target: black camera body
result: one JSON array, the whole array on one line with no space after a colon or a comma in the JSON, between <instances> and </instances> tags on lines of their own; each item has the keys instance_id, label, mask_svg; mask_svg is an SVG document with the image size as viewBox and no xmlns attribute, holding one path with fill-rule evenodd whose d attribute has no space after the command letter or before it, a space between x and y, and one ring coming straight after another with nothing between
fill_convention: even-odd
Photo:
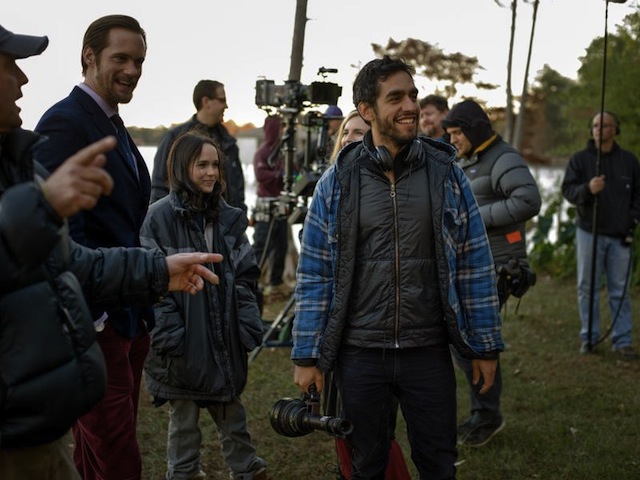
<instances>
[{"instance_id":1,"label":"black camera body","mask_svg":"<svg viewBox=\"0 0 640 480\"><path fill-rule=\"evenodd\" d=\"M314 81L309 85L303 85L300 81L291 79L286 81L281 85L276 85L273 80L261 79L256 81L255 103L258 107L268 111L276 109L286 120L286 129L278 148L285 152L285 166L283 174L284 188L277 200L266 205L257 205L255 211L256 219L287 218L290 225L303 223L308 210L307 201L312 194L316 184L327 166L325 161L310 161L316 158L324 159L326 151L322 150L321 155L311 154L312 139L311 134L312 130L321 130L320 138L326 140L322 142L323 147L326 141L329 118L318 112L309 112L302 118L302 124L307 130L307 140L303 157L296 157L296 126L299 114L306 108L321 104L337 105L342 90L341 86L325 80L328 73L337 73L337 69L321 67L318 71L324 81Z\"/></svg>"},{"instance_id":2,"label":"black camera body","mask_svg":"<svg viewBox=\"0 0 640 480\"><path fill-rule=\"evenodd\" d=\"M320 406L320 396L313 384L309 389L309 393L303 394L302 400L298 399L284 398L276 402L270 411L269 418L272 427L278 434L289 437L298 437L306 435L316 430L323 431L339 437L344 438L353 431L353 424L348 420L336 417L324 416L319 414Z\"/></svg>"},{"instance_id":3,"label":"black camera body","mask_svg":"<svg viewBox=\"0 0 640 480\"><path fill-rule=\"evenodd\" d=\"M256 80L256 88L255 103L259 108L270 107L279 108L283 106L300 110L306 106L327 104L332 105L336 105L342 91L342 87L332 82L320 81L313 82L309 85L304 85L298 81L290 80L281 85L276 85L274 80L262 79Z\"/></svg>"}]
</instances>

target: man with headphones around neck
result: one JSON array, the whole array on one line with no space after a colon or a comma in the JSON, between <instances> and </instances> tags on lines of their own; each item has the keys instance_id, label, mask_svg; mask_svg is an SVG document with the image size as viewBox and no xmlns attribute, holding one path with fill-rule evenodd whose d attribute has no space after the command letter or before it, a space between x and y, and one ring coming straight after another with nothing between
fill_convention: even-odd
<instances>
[{"instance_id":1,"label":"man with headphones around neck","mask_svg":"<svg viewBox=\"0 0 640 480\"><path fill-rule=\"evenodd\" d=\"M539 213L541 205L541 198L537 184L520 153L505 142L498 133L494 131L489 117L477 102L469 99L456 104L441 123L450 142L457 150L459 164L471 182L471 187L477 199L484 224L486 228L498 276L498 292L501 308L510 296L521 297L535 281L535 275L528 264L525 231L526 222ZM456 363L465 374L470 388L471 411L470 417L458 426L458 440L461 445L479 447L486 444L493 436L504 428L505 423L500 406L502 387L501 369L498 365L493 389L486 395L480 395L472 381L473 377L472 367L469 361L453 350Z\"/></svg>"},{"instance_id":2,"label":"man with headphones around neck","mask_svg":"<svg viewBox=\"0 0 640 480\"><path fill-rule=\"evenodd\" d=\"M457 453L456 440L456 383L449 343L472 361L475 381L483 394L492 388L499 352L503 350L494 265L478 206L464 173L456 164L452 146L418 135L419 106L413 77L414 69L403 61L386 56L365 64L353 83L353 102L362 118L372 127L362 141L346 145L316 186L302 232L295 298L296 304L293 340L294 381L305 393L313 383L321 392L325 373L333 371L342 400L342 416L353 423L354 429L347 439L352 450L353 477L357 479L384 479L391 437L389 416L397 398L406 421L412 459L421 478L455 479Z\"/></svg>"},{"instance_id":3,"label":"man with headphones around neck","mask_svg":"<svg viewBox=\"0 0 640 480\"><path fill-rule=\"evenodd\" d=\"M591 347L597 345L600 334L599 308L600 277L605 276L613 325L611 338L613 351L626 361L636 359L637 355L632 346L632 334L631 302L628 291L631 259L631 246L634 230L640 219L640 164L637 157L631 152L621 148L615 139L620 133L620 123L615 114L605 111L593 116L590 125L591 136L585 149L574 154L570 159L562 184L562 191L565 198L577 207L576 225L577 285L578 301L581 324L580 337L581 341L580 354L594 353ZM588 338L589 306L591 295L591 270L593 266L593 209L597 196L597 246L595 260L596 270L593 301L591 339Z\"/></svg>"}]
</instances>

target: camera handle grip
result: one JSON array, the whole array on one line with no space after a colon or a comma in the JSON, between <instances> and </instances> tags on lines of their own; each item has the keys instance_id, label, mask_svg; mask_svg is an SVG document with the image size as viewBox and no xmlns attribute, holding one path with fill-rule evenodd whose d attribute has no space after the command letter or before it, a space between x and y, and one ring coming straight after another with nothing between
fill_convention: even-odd
<instances>
[{"instance_id":1,"label":"camera handle grip","mask_svg":"<svg viewBox=\"0 0 640 480\"><path fill-rule=\"evenodd\" d=\"M320 406L320 395L317 390L315 383L311 383L313 384L309 385L308 392L303 395L303 401L307 404L309 413L319 414Z\"/></svg>"}]
</instances>

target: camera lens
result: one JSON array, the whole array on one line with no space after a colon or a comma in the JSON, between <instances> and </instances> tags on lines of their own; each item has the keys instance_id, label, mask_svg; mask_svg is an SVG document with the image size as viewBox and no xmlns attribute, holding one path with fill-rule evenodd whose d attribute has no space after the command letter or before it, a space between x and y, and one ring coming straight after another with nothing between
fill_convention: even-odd
<instances>
[{"instance_id":1,"label":"camera lens","mask_svg":"<svg viewBox=\"0 0 640 480\"><path fill-rule=\"evenodd\" d=\"M289 437L294 437L303 436L312 432L312 428L305 424L305 416L308 415L306 403L301 400L293 399L281 399L275 403L270 412L270 422L273 428L278 434Z\"/></svg>"},{"instance_id":2,"label":"camera lens","mask_svg":"<svg viewBox=\"0 0 640 480\"><path fill-rule=\"evenodd\" d=\"M309 413L307 404L301 400L287 398L277 401L272 408L270 414L270 422L273 428L278 434L289 437L294 437L303 436L311 433L314 429L324 431L334 435L345 436L352 432L353 427L350 421L344 419L325 416Z\"/></svg>"}]
</instances>

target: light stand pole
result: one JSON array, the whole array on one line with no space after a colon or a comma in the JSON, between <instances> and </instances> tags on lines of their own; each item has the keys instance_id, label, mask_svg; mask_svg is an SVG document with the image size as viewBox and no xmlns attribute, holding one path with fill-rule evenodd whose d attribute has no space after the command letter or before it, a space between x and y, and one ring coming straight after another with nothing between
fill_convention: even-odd
<instances>
[{"instance_id":1,"label":"light stand pole","mask_svg":"<svg viewBox=\"0 0 640 480\"><path fill-rule=\"evenodd\" d=\"M588 352L592 352L593 347L592 340L595 289L598 235L598 223L599 193L594 196L592 220L592 247L590 280L589 303L587 338L586 347ZM601 94L597 152L596 161L596 176L600 176L600 163L602 154L603 118L604 115L606 76L608 34L608 11L609 3L625 3L627 0L605 0L605 14L602 75L601 80Z\"/></svg>"}]
</instances>

